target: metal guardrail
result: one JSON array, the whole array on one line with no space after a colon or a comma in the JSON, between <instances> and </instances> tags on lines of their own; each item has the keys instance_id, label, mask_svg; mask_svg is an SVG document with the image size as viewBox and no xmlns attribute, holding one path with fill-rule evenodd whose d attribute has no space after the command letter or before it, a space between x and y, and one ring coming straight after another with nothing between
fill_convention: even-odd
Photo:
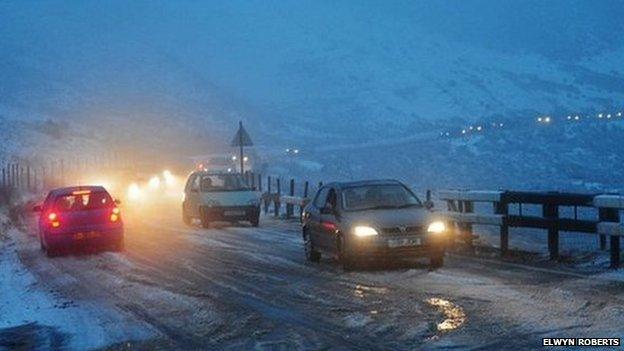
<instances>
[{"instance_id":1,"label":"metal guardrail","mask_svg":"<svg viewBox=\"0 0 624 351\"><path fill-rule=\"evenodd\" d=\"M600 246L603 251L606 247L606 237L610 237L610 250L611 268L618 268L620 264L620 236L624 235L624 224L620 222L620 210L624 209L624 196L604 194L588 194L549 192L488 191L475 191L447 190L439 192L439 198L447 202L448 212L442 212L450 221L455 222L460 230L460 236L472 246L472 224L491 225L500 226L500 246L502 255L507 254L509 247L509 227L539 228L548 230L548 246L551 259L557 259L559 255L559 239L560 231L569 231L596 234L600 236ZM598 220L587 220L579 219L577 215L577 207L592 207L598 209ZM474 202L488 202L493 204L494 214L480 214L474 213ZM542 216L530 216L522 214L522 204L542 205ZM574 218L561 218L559 214L559 206L573 206L575 214ZM519 204L519 215L509 214L509 204Z\"/></svg>"}]
</instances>

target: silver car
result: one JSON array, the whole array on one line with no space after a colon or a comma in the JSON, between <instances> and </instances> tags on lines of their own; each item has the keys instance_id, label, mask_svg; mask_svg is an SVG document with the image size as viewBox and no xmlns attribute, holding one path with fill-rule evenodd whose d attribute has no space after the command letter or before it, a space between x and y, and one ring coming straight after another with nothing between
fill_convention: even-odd
<instances>
[{"instance_id":1,"label":"silver car","mask_svg":"<svg viewBox=\"0 0 624 351\"><path fill-rule=\"evenodd\" d=\"M429 258L431 266L435 268L443 265L445 249L449 239L445 223L436 217L431 210L432 204L421 202L415 194L401 182L394 180L374 180L353 182L331 183L320 188L313 199L305 208L302 215L302 231L306 256L309 261L318 262L321 257L321 252L338 257L346 271L355 268L363 261L375 259L395 259L425 257Z\"/></svg>"}]
</instances>

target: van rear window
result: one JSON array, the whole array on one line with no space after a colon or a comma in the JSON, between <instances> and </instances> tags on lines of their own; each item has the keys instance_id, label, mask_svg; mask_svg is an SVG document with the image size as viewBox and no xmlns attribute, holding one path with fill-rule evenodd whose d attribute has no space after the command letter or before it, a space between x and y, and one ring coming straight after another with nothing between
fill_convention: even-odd
<instances>
[{"instance_id":1,"label":"van rear window","mask_svg":"<svg viewBox=\"0 0 624 351\"><path fill-rule=\"evenodd\" d=\"M62 212L71 211L75 211L94 210L106 208L113 206L113 200L107 192L103 192L94 192L83 194L77 194L63 195L56 198L54 207L56 211Z\"/></svg>"}]
</instances>

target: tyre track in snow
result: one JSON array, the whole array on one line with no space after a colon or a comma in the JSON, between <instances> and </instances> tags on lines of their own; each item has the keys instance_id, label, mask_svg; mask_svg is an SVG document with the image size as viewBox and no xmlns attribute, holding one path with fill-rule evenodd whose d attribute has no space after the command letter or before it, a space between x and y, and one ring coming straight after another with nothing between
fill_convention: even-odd
<instances>
[{"instance_id":1,"label":"tyre track in snow","mask_svg":"<svg viewBox=\"0 0 624 351\"><path fill-rule=\"evenodd\" d=\"M301 300L301 296L293 295L292 292L299 290L294 287L301 282L310 281L309 277L304 279L290 272L279 272L287 275L288 287L281 286L276 290L266 291L266 282L246 282L248 278L256 276L256 271L243 268L237 270L237 276L219 275L216 284L222 288L233 290L237 294L243 294L243 303L251 303L254 308L258 309L265 314L273 315L278 314L284 309L276 310L275 305L289 305L287 310L291 311L302 310L296 305L310 302ZM198 259L186 259L185 268L207 280L215 280L214 266L224 264L228 267L239 267L245 261L237 257L233 260L227 259L229 255L224 258L214 258L208 261L205 257L202 262L208 264L201 266L197 266ZM280 316L280 320L301 325L313 330L318 334L328 336L336 333L334 329L340 330L344 326L336 325L332 329L319 328L319 326L335 324L335 321L328 320L314 322L310 314L304 317L290 314ZM366 348L370 348L376 345L368 343L368 339L360 340L356 344L349 342L346 346L352 349L360 346ZM348 298L332 305L334 310L341 309L348 309ZM343 344L345 340L343 336L337 335L338 340L332 342L333 346ZM275 303L276 295L280 295L280 290L289 294L278 299L280 303ZM263 288L257 288L257 283L262 284ZM201 255L206 253L200 251L195 253ZM172 262L171 266L180 267ZM315 306L317 313L320 306ZM310 270L311 266L305 269Z\"/></svg>"},{"instance_id":2,"label":"tyre track in snow","mask_svg":"<svg viewBox=\"0 0 624 351\"><path fill-rule=\"evenodd\" d=\"M206 229L185 227L174 218L154 213L158 221L128 221L126 253L48 260L36 250L21 253L21 257L43 280L54 274L49 285L62 285L64 275L74 280L64 291L70 295L110 301L125 313L143 321L167 339L162 342L174 348L198 349L213 346L234 349L259 347L313 349L407 349L460 347L528 348L535 344L517 339L592 328L592 315L602 316L609 307L624 301L615 295L621 286L605 282L588 282L585 276L550 269L527 267L496 261L450 255L447 267L435 272L428 272L424 269L370 272L343 272L334 261L325 260L320 264L305 263L297 224L266 220L261 228L231 226ZM457 331L449 333L436 333L430 327L440 320L440 314L423 302L427 297L449 297L468 312L468 322ZM545 320L571 320L555 328L541 323L538 308L553 309L554 317L544 314ZM162 290L177 298L160 301L148 295ZM523 304L537 315L524 314L516 315ZM209 311L195 317L196 309ZM565 300L570 306L557 306ZM510 301L509 312L504 303ZM524 323L517 318L527 318Z\"/></svg>"}]
</instances>

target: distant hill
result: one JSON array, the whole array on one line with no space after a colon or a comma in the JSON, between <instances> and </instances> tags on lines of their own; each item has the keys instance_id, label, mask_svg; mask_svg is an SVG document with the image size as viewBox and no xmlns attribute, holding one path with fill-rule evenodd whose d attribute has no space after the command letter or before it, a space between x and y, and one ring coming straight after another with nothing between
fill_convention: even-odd
<instances>
[{"instance_id":1,"label":"distant hill","mask_svg":"<svg viewBox=\"0 0 624 351\"><path fill-rule=\"evenodd\" d=\"M410 137L492 116L532 119L535 115L618 108L624 106L624 21L624 3L620 1L533 0L403 1L311 1L295 2L273 1L154 2L150 1L75 2L67 3L8 1L0 2L0 117L13 120L56 121L69 129L92 130L98 138L135 148L151 148L156 152L189 153L227 143L239 119L244 119L257 144L278 149L293 145L307 147L336 143L356 143L369 140ZM376 156L386 159L385 149Z\"/></svg>"}]
</instances>

